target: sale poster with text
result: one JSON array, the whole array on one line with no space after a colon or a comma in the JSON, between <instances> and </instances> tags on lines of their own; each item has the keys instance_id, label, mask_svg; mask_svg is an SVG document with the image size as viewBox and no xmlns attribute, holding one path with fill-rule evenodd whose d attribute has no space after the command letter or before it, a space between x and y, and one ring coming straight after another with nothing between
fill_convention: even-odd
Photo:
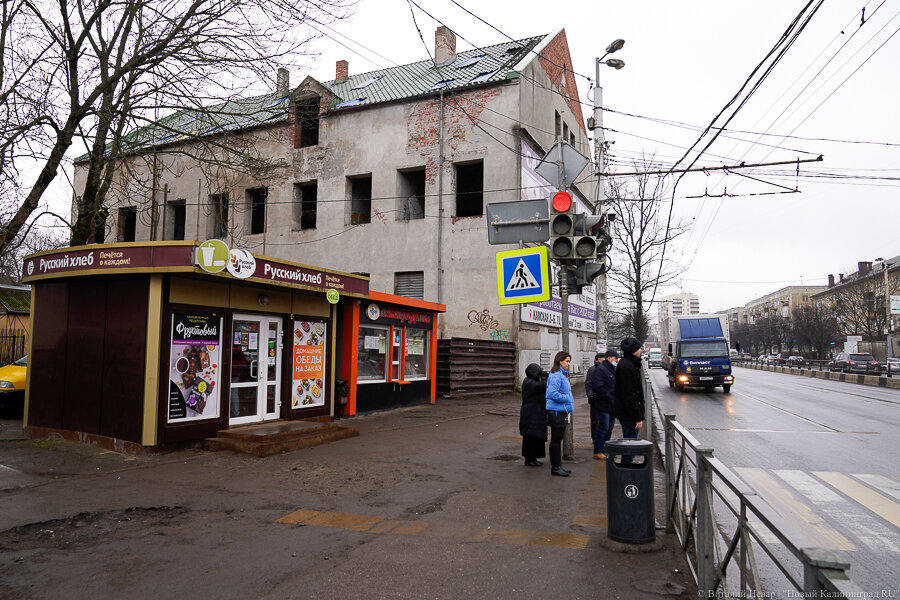
<instances>
[{"instance_id":1,"label":"sale poster with text","mask_svg":"<svg viewBox=\"0 0 900 600\"><path fill-rule=\"evenodd\" d=\"M325 366L326 322L295 320L293 324L292 381L292 408L303 408L325 405Z\"/></svg>"}]
</instances>

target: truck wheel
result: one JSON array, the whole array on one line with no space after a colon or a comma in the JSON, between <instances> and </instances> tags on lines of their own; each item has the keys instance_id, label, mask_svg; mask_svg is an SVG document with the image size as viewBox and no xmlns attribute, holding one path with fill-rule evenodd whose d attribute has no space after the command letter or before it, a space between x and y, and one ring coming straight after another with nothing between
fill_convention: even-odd
<instances>
[{"instance_id":1,"label":"truck wheel","mask_svg":"<svg viewBox=\"0 0 900 600\"><path fill-rule=\"evenodd\" d=\"M674 386L675 390L680 393L683 393L685 388L683 384L675 382Z\"/></svg>"},{"instance_id":2,"label":"truck wheel","mask_svg":"<svg viewBox=\"0 0 900 600\"><path fill-rule=\"evenodd\" d=\"M668 382L670 388L674 388L674 381L671 379L669 379Z\"/></svg>"},{"instance_id":3,"label":"truck wheel","mask_svg":"<svg viewBox=\"0 0 900 600\"><path fill-rule=\"evenodd\" d=\"M729 393L731 388L731 385L722 385L724 393Z\"/></svg>"}]
</instances>

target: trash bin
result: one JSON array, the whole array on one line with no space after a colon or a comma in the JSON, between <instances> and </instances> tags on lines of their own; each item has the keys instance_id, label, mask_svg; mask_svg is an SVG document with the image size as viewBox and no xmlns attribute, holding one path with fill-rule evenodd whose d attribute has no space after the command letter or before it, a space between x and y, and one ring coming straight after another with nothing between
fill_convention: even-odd
<instances>
[{"instance_id":1,"label":"trash bin","mask_svg":"<svg viewBox=\"0 0 900 600\"><path fill-rule=\"evenodd\" d=\"M617 439L606 442L605 447L606 457L608 537L614 541L631 544L653 543L655 539L655 520L653 466L653 445L650 441L630 439Z\"/></svg>"}]
</instances>

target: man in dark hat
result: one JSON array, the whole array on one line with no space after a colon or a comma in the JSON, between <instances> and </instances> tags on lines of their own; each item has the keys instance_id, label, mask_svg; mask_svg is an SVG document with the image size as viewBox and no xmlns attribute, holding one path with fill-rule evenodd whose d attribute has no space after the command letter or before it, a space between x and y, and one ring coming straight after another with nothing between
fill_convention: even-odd
<instances>
[{"instance_id":1,"label":"man in dark hat","mask_svg":"<svg viewBox=\"0 0 900 600\"><path fill-rule=\"evenodd\" d=\"M614 395L616 372L616 364L618 360L618 354L611 349L604 353L596 355L597 365L589 373L593 395L591 401L591 430L594 447L594 458L600 460L605 459L604 445L610 439L615 422Z\"/></svg>"},{"instance_id":2,"label":"man in dark hat","mask_svg":"<svg viewBox=\"0 0 900 600\"><path fill-rule=\"evenodd\" d=\"M644 426L645 402L643 391L641 351L642 343L634 337L626 337L620 344L623 356L616 369L614 398L615 402L615 416L620 422L624 438L637 439L639 430Z\"/></svg>"}]
</instances>

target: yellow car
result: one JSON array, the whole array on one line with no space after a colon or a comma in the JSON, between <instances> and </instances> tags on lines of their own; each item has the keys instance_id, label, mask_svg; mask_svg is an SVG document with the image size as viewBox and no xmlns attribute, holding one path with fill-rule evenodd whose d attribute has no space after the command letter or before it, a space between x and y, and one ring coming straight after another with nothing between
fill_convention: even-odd
<instances>
[{"instance_id":1,"label":"yellow car","mask_svg":"<svg viewBox=\"0 0 900 600\"><path fill-rule=\"evenodd\" d=\"M0 368L0 412L20 415L24 407L24 398L27 364L27 355L9 365Z\"/></svg>"}]
</instances>

